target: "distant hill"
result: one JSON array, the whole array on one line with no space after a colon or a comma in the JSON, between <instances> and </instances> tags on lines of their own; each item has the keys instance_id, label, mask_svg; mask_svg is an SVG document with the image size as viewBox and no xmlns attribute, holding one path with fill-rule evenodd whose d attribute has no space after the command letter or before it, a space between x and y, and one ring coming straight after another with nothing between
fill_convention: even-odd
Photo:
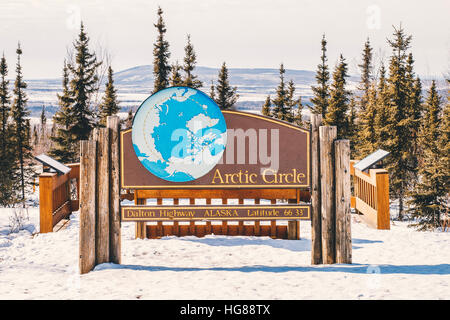
<instances>
[{"instance_id":1,"label":"distant hill","mask_svg":"<svg viewBox=\"0 0 450 320\"><path fill-rule=\"evenodd\" d=\"M269 94L274 96L276 88L279 83L279 70L267 68L229 68L229 74L230 84L237 87L239 96L237 104L237 109L255 110L259 110L267 95ZM143 65L116 72L114 76L115 84L118 90L118 96L122 107L122 111L125 112L131 107L136 109L140 104L150 93L153 87L153 70L151 65ZM53 114L57 108L57 98L56 94L61 91L61 79L44 79L42 80L27 80L28 85L27 92L29 99L28 104L33 116L39 115L43 104L45 105L48 113ZM285 75L286 82L292 79L296 86L296 94L302 96L302 101L307 104L312 93L311 87L315 82L315 72L306 70L297 70L287 69ZM195 73L203 83L203 87L199 89L207 93L210 91L211 81L217 81L219 69L199 66L195 68ZM349 88L353 89L358 78L350 77Z\"/></svg>"}]
</instances>

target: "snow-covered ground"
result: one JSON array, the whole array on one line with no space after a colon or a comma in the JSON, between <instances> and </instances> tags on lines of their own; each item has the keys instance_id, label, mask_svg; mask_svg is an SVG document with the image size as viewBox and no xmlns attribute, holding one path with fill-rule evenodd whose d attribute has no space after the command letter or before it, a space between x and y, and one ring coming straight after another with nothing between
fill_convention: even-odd
<instances>
[{"instance_id":1,"label":"snow-covered ground","mask_svg":"<svg viewBox=\"0 0 450 320\"><path fill-rule=\"evenodd\" d=\"M95 270L81 277L78 273L78 240L79 214L74 212L67 228L56 233L38 234L39 224L39 208L31 208L24 230L9 234L9 218L13 209L0 209L0 299L450 299L450 232L419 232L407 227L406 223L393 222L389 231L374 230L353 219L352 227L353 247L353 265L338 264L314 266L310 264L311 254L310 221L301 222L301 240L276 240L265 237L246 237L208 236L203 238L191 237L168 237L158 240L134 240L134 223L123 223L122 228L122 265L106 264L97 266Z\"/></svg>"}]
</instances>

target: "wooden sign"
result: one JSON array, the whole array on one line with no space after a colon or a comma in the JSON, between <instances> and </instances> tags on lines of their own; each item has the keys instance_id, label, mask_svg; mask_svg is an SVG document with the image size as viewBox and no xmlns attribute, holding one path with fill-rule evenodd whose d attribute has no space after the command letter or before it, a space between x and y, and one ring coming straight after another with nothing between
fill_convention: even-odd
<instances>
[{"instance_id":1,"label":"wooden sign","mask_svg":"<svg viewBox=\"0 0 450 320\"><path fill-rule=\"evenodd\" d=\"M310 220L310 205L291 205L220 205L214 205L202 206L198 205L180 206L163 206L159 205L153 206L121 206L122 221L153 221L214 220L277 220L281 219L290 220Z\"/></svg>"},{"instance_id":2,"label":"wooden sign","mask_svg":"<svg viewBox=\"0 0 450 320\"><path fill-rule=\"evenodd\" d=\"M165 189L176 188L180 189L205 188L308 188L311 182L310 173L310 131L280 120L255 114L236 111L222 111L226 124L227 132L226 147L219 162L207 173L200 177L190 181L177 182L164 180L153 174L143 166L133 147L132 134L132 129L121 131L121 187L127 189Z\"/></svg>"}]
</instances>

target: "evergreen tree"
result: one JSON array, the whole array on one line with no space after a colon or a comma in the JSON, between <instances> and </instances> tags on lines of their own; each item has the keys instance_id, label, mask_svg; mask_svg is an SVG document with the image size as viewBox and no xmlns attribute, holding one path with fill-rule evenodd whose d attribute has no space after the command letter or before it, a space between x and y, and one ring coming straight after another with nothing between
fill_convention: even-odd
<instances>
[{"instance_id":1,"label":"evergreen tree","mask_svg":"<svg viewBox=\"0 0 450 320\"><path fill-rule=\"evenodd\" d=\"M295 85L292 79L288 82L287 90L285 114L285 121L292 122L294 121L294 117L296 108L298 104L298 100L294 98L295 94Z\"/></svg>"},{"instance_id":2,"label":"evergreen tree","mask_svg":"<svg viewBox=\"0 0 450 320\"><path fill-rule=\"evenodd\" d=\"M68 129L75 145L76 153L78 156L79 140L88 140L92 129L95 126L94 117L90 103L90 99L98 90L98 83L99 79L97 73L98 68L103 62L98 62L95 53L89 51L89 39L82 22L78 39L74 42L75 62L67 65L72 77L70 81L70 91L73 102L70 108L70 123Z\"/></svg>"},{"instance_id":3,"label":"evergreen tree","mask_svg":"<svg viewBox=\"0 0 450 320\"><path fill-rule=\"evenodd\" d=\"M276 93L276 97L272 100L274 107L273 106L272 116L278 119L287 121L287 119L291 117L288 114L288 93L284 79L285 69L282 63L279 70L280 78L280 82L277 88Z\"/></svg>"},{"instance_id":4,"label":"evergreen tree","mask_svg":"<svg viewBox=\"0 0 450 320\"><path fill-rule=\"evenodd\" d=\"M261 113L265 116L271 116L271 102L270 95L268 95L262 107Z\"/></svg>"},{"instance_id":5,"label":"evergreen tree","mask_svg":"<svg viewBox=\"0 0 450 320\"><path fill-rule=\"evenodd\" d=\"M385 77L386 73L383 63L380 68L380 77L378 83L376 101L375 122L376 140L376 149L390 150L389 140L390 134L389 130L388 125L390 118L390 108L391 106L388 88Z\"/></svg>"},{"instance_id":6,"label":"evergreen tree","mask_svg":"<svg viewBox=\"0 0 450 320\"><path fill-rule=\"evenodd\" d=\"M318 66L318 69L316 75L317 86L312 86L313 96L311 99L313 105L312 112L316 114L322 114L324 120L327 111L329 95L329 87L328 82L330 77L327 64L326 47L327 42L324 34L321 43L321 49L322 53L321 58L321 62Z\"/></svg>"},{"instance_id":7,"label":"evergreen tree","mask_svg":"<svg viewBox=\"0 0 450 320\"><path fill-rule=\"evenodd\" d=\"M7 80L8 70L7 63L4 54L3 55L0 61L0 122L1 125L0 132L0 206L9 206L15 192L14 179L15 163L14 154L12 148L12 127L9 120L11 105L10 107L11 100L8 88L9 84L9 80Z\"/></svg>"},{"instance_id":8,"label":"evergreen tree","mask_svg":"<svg viewBox=\"0 0 450 320\"><path fill-rule=\"evenodd\" d=\"M41 131L41 137L44 138L46 130L46 124L47 120L45 112L45 105L42 105L41 113L40 117Z\"/></svg>"},{"instance_id":9,"label":"evergreen tree","mask_svg":"<svg viewBox=\"0 0 450 320\"><path fill-rule=\"evenodd\" d=\"M120 108L118 104L117 97L117 91L114 86L113 71L110 65L108 68L108 79L106 84L105 93L102 103L100 105L100 125L106 126L106 121L108 116L116 115L119 112Z\"/></svg>"},{"instance_id":10,"label":"evergreen tree","mask_svg":"<svg viewBox=\"0 0 450 320\"><path fill-rule=\"evenodd\" d=\"M376 123L377 111L377 90L373 83L369 88L366 107L364 111L359 118L359 126L358 137L357 141L358 147L357 149L358 153L358 157L361 159L373 152L377 149L378 140Z\"/></svg>"},{"instance_id":11,"label":"evergreen tree","mask_svg":"<svg viewBox=\"0 0 450 320\"><path fill-rule=\"evenodd\" d=\"M211 80L210 93L210 98L215 101L215 89L214 82L215 81Z\"/></svg>"},{"instance_id":12,"label":"evergreen tree","mask_svg":"<svg viewBox=\"0 0 450 320\"><path fill-rule=\"evenodd\" d=\"M348 138L350 142L351 159L354 159L356 155L356 151L355 146L358 139L359 125L358 127L357 120L357 112L356 101L354 97L351 97L350 100L349 105L348 126Z\"/></svg>"},{"instance_id":13,"label":"evergreen tree","mask_svg":"<svg viewBox=\"0 0 450 320\"><path fill-rule=\"evenodd\" d=\"M387 144L390 154L387 169L390 174L390 187L393 197L399 199L399 212L398 219L403 220L404 202L405 196L410 186L413 179L408 157L411 145L410 124L410 116L408 102L407 59L407 50L410 48L411 36L407 36L401 26L399 29L394 28L393 40L387 40L393 51L390 58L389 71L389 76L387 80L389 97L390 101L389 114L390 118L387 124L387 128L389 135Z\"/></svg>"},{"instance_id":14,"label":"evergreen tree","mask_svg":"<svg viewBox=\"0 0 450 320\"><path fill-rule=\"evenodd\" d=\"M416 226L421 230L434 229L440 225L440 218L448 209L447 197L449 191L447 182L449 178L449 167L444 166L442 161L440 140L441 134L441 100L437 92L435 82L433 81L428 94L428 97L425 103L425 115L420 132L420 140L422 147L422 161L419 168L419 172L421 179L415 189L411 194L411 199L410 204L412 204L410 211L417 220ZM447 139L446 144L450 143Z\"/></svg>"},{"instance_id":15,"label":"evergreen tree","mask_svg":"<svg viewBox=\"0 0 450 320\"><path fill-rule=\"evenodd\" d=\"M222 66L220 72L219 70L218 82L215 88L215 101L219 107L223 110L228 110L233 108L238 98L237 92L237 87L231 87L229 83L228 76L228 70L226 66L225 61Z\"/></svg>"},{"instance_id":16,"label":"evergreen tree","mask_svg":"<svg viewBox=\"0 0 450 320\"><path fill-rule=\"evenodd\" d=\"M184 84L180 73L181 67L178 63L177 61L176 63L171 66L171 70L170 83L171 86L183 86Z\"/></svg>"},{"instance_id":17,"label":"evergreen tree","mask_svg":"<svg viewBox=\"0 0 450 320\"><path fill-rule=\"evenodd\" d=\"M188 35L187 38L187 44L184 49L185 49L185 55L183 69L185 73L185 77L183 85L188 87L195 88L199 88L203 85L201 81L196 78L198 77L192 74L196 64L196 55L192 44L190 39L190 35Z\"/></svg>"},{"instance_id":18,"label":"evergreen tree","mask_svg":"<svg viewBox=\"0 0 450 320\"><path fill-rule=\"evenodd\" d=\"M305 126L305 123L303 121L302 113L303 107L301 99L301 97L300 95L297 101L297 108L295 109L293 109L293 121L296 125L301 127Z\"/></svg>"},{"instance_id":19,"label":"evergreen tree","mask_svg":"<svg viewBox=\"0 0 450 320\"><path fill-rule=\"evenodd\" d=\"M372 49L368 38L366 42L365 41L362 57L362 63L357 66L360 68L361 74L361 81L358 89L362 91L362 94L360 98L360 111L362 114L365 110L368 102L369 90L371 85L372 79Z\"/></svg>"},{"instance_id":20,"label":"evergreen tree","mask_svg":"<svg viewBox=\"0 0 450 320\"><path fill-rule=\"evenodd\" d=\"M154 25L158 32L156 43L155 42L153 51L154 59L153 67L154 79L154 93L165 88L169 86L169 76L171 69L169 62L170 55L169 48L169 44L167 40L165 40L166 27L162 16L163 10L158 6L157 16L158 14L158 22Z\"/></svg>"},{"instance_id":21,"label":"evergreen tree","mask_svg":"<svg viewBox=\"0 0 450 320\"><path fill-rule=\"evenodd\" d=\"M75 161L77 157L75 145L76 137L71 135L70 128L73 122L71 110L74 101L69 86L70 85L69 72L66 61L64 61L62 85L63 89L61 94L57 94L59 109L53 117L53 122L52 133L50 137L52 143L49 154L57 160L63 163L67 163Z\"/></svg>"},{"instance_id":22,"label":"evergreen tree","mask_svg":"<svg viewBox=\"0 0 450 320\"><path fill-rule=\"evenodd\" d=\"M14 180L20 191L19 199L23 202L23 206L25 206L25 194L26 188L32 175L32 171L29 164L32 159L30 140L30 129L29 122L26 118L29 114L26 104L27 102L26 94L24 90L27 86L23 79L21 61L22 50L19 43L18 47L16 51L17 55L16 76L14 87L14 100L11 109L11 117L13 121L13 133L12 140L14 144L14 154L18 168Z\"/></svg>"},{"instance_id":23,"label":"evergreen tree","mask_svg":"<svg viewBox=\"0 0 450 320\"><path fill-rule=\"evenodd\" d=\"M340 59L333 73L333 81L331 85L330 92L329 106L328 107L325 118L325 123L328 125L337 126L338 139L346 139L349 137L348 108L349 97L351 93L345 89L346 83L346 79L348 76L348 68L344 58L340 54Z\"/></svg>"},{"instance_id":24,"label":"evergreen tree","mask_svg":"<svg viewBox=\"0 0 450 320\"><path fill-rule=\"evenodd\" d=\"M418 138L420 127L422 120L422 88L420 79L416 77L413 68L414 61L412 53L409 53L406 63L406 71L405 82L407 94L407 101L406 105L408 109L407 111L408 115L407 122L409 129L411 142L408 151L408 168L412 175L411 184L414 186L418 179L418 159L419 145Z\"/></svg>"}]
</instances>

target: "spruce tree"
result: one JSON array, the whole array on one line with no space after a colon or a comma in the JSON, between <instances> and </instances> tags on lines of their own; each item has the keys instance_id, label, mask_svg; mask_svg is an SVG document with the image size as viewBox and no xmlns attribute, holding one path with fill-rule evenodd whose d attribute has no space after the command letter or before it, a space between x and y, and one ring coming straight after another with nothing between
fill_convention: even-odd
<instances>
[{"instance_id":1,"label":"spruce tree","mask_svg":"<svg viewBox=\"0 0 450 320\"><path fill-rule=\"evenodd\" d=\"M410 124L410 116L408 102L407 59L407 52L410 47L411 36L406 35L401 25L399 29L394 27L393 40L387 40L392 49L389 66L389 76L387 80L390 103L389 112L390 118L387 124L387 128L389 135L387 145L390 147L386 150L390 152L387 169L390 174L390 187L393 197L399 199L399 210L398 219L403 220L404 203L405 197L413 179L408 157L411 145Z\"/></svg>"},{"instance_id":2,"label":"spruce tree","mask_svg":"<svg viewBox=\"0 0 450 320\"><path fill-rule=\"evenodd\" d=\"M388 126L390 119L390 111L391 105L388 88L385 75L387 74L383 63L380 68L380 76L378 81L376 101L375 121L376 141L376 149L390 150L390 132Z\"/></svg>"},{"instance_id":3,"label":"spruce tree","mask_svg":"<svg viewBox=\"0 0 450 320\"><path fill-rule=\"evenodd\" d=\"M322 53L321 58L321 62L318 66L316 76L317 86L312 86L313 96L311 99L313 105L312 112L316 114L322 114L324 120L327 111L329 95L329 86L328 82L330 77L327 64L326 48L327 42L324 34L321 43L321 51Z\"/></svg>"},{"instance_id":4,"label":"spruce tree","mask_svg":"<svg viewBox=\"0 0 450 320\"><path fill-rule=\"evenodd\" d=\"M276 93L276 97L272 100L274 107L273 106L272 116L278 119L287 121L290 116L288 114L288 93L284 79L285 69L282 63L279 70L280 78L280 82L277 88Z\"/></svg>"},{"instance_id":5,"label":"spruce tree","mask_svg":"<svg viewBox=\"0 0 450 320\"><path fill-rule=\"evenodd\" d=\"M10 119L11 99L9 92L9 80L7 80L8 70L7 63L4 54L3 55L0 61L0 122L1 125L0 132L0 206L7 206L11 203L11 199L13 199L16 188L14 184L15 160L12 148L12 127L9 120Z\"/></svg>"},{"instance_id":6,"label":"spruce tree","mask_svg":"<svg viewBox=\"0 0 450 320\"><path fill-rule=\"evenodd\" d=\"M373 152L377 149L378 141L376 122L377 112L377 90L374 83L370 85L367 97L367 103L364 111L359 117L358 133L357 146L357 156L361 159Z\"/></svg>"},{"instance_id":7,"label":"spruce tree","mask_svg":"<svg viewBox=\"0 0 450 320\"><path fill-rule=\"evenodd\" d=\"M305 122L304 124L302 113L303 107L301 99L301 97L300 95L297 101L297 108L293 109L293 121L296 125L301 127L305 126Z\"/></svg>"},{"instance_id":8,"label":"spruce tree","mask_svg":"<svg viewBox=\"0 0 450 320\"><path fill-rule=\"evenodd\" d=\"M449 167L444 166L441 157L441 148L440 139L442 134L441 117L441 100L437 92L435 81L433 81L429 91L427 99L425 103L425 113L420 132L420 140L422 148L421 161L419 168L419 173L421 178L414 191L410 193L411 197L410 203L412 206L409 211L416 220L415 226L422 230L434 229L440 225L440 218L448 209L447 197L449 192L448 185ZM447 139L446 144L450 143Z\"/></svg>"},{"instance_id":9,"label":"spruce tree","mask_svg":"<svg viewBox=\"0 0 450 320\"><path fill-rule=\"evenodd\" d=\"M75 144L76 152L78 156L79 140L88 140L92 129L95 125L94 115L90 103L91 98L98 90L98 83L99 79L97 73L98 67L103 63L98 61L94 52L90 52L89 47L89 38L85 32L83 23L82 22L78 39L74 42L75 62L68 64L68 68L71 74L70 87L70 91L73 102L70 108L70 124L68 129Z\"/></svg>"},{"instance_id":10,"label":"spruce tree","mask_svg":"<svg viewBox=\"0 0 450 320\"><path fill-rule=\"evenodd\" d=\"M181 67L178 63L178 60L176 63L171 66L171 72L170 79L169 81L171 86L183 86L184 84L180 73Z\"/></svg>"},{"instance_id":11,"label":"spruce tree","mask_svg":"<svg viewBox=\"0 0 450 320\"><path fill-rule=\"evenodd\" d=\"M210 95L209 95L211 99L215 101L215 89L214 82L215 81L211 80L210 93Z\"/></svg>"},{"instance_id":12,"label":"spruce tree","mask_svg":"<svg viewBox=\"0 0 450 320\"><path fill-rule=\"evenodd\" d=\"M14 154L18 169L14 180L20 192L19 198L25 208L25 194L26 188L32 176L32 171L30 164L32 158L30 142L30 129L29 122L26 118L29 114L27 107L27 98L24 90L27 86L23 79L21 61L22 50L19 43L18 47L16 51L17 55L16 73L16 77L14 85L14 100L11 109L11 114L13 129L13 133L12 140L14 144Z\"/></svg>"},{"instance_id":13,"label":"spruce tree","mask_svg":"<svg viewBox=\"0 0 450 320\"><path fill-rule=\"evenodd\" d=\"M348 106L350 91L346 90L346 79L348 76L348 68L344 58L341 54L339 61L333 73L333 81L331 85L329 103L325 118L325 124L333 126L337 126L338 139L347 139L349 136L348 111Z\"/></svg>"},{"instance_id":14,"label":"spruce tree","mask_svg":"<svg viewBox=\"0 0 450 320\"><path fill-rule=\"evenodd\" d=\"M102 103L100 105L100 125L106 126L106 121L108 116L116 115L119 112L120 108L118 104L117 97L117 91L114 86L113 71L111 65L108 68L108 79L106 85L105 92Z\"/></svg>"},{"instance_id":15,"label":"spruce tree","mask_svg":"<svg viewBox=\"0 0 450 320\"><path fill-rule=\"evenodd\" d=\"M361 76L361 80L358 89L362 91L362 94L360 98L360 112L362 113L365 111L368 100L369 90L371 85L372 79L372 48L368 38L366 42L365 41L362 57L362 62L357 66L360 68Z\"/></svg>"},{"instance_id":16,"label":"spruce tree","mask_svg":"<svg viewBox=\"0 0 450 320\"><path fill-rule=\"evenodd\" d=\"M190 35L188 35L187 38L187 43L184 49L185 51L183 70L185 73L185 77L183 83L183 85L188 87L195 88L199 88L203 85L201 81L196 78L198 77L192 74L194 73L192 73L195 68L196 62L196 55L193 46L191 42Z\"/></svg>"},{"instance_id":17,"label":"spruce tree","mask_svg":"<svg viewBox=\"0 0 450 320\"><path fill-rule=\"evenodd\" d=\"M228 70L226 66L225 62L224 62L219 72L218 80L217 84L215 88L215 101L219 107L223 110L228 110L233 108L238 98L237 92L237 87L231 87L229 83L228 76Z\"/></svg>"},{"instance_id":18,"label":"spruce tree","mask_svg":"<svg viewBox=\"0 0 450 320\"><path fill-rule=\"evenodd\" d=\"M63 163L69 163L75 161L77 157L76 152L76 137L71 134L70 130L73 120L71 110L74 101L69 86L70 85L69 72L66 61L64 61L62 85L63 89L61 94L57 94L59 109L53 117L53 122L52 133L50 138L52 142L49 154L57 160Z\"/></svg>"},{"instance_id":19,"label":"spruce tree","mask_svg":"<svg viewBox=\"0 0 450 320\"><path fill-rule=\"evenodd\" d=\"M167 40L165 40L166 27L162 16L163 10L158 6L157 16L158 14L158 22L154 25L158 33L156 43L154 43L153 55L154 57L153 63L154 85L153 93L163 89L169 86L169 76L171 69L169 62L170 55L169 48L169 44Z\"/></svg>"},{"instance_id":20,"label":"spruce tree","mask_svg":"<svg viewBox=\"0 0 450 320\"><path fill-rule=\"evenodd\" d=\"M285 119L283 120L290 122L294 122L295 111L298 104L298 100L294 98L295 94L295 85L292 79L288 82L287 91L286 102L285 115Z\"/></svg>"},{"instance_id":21,"label":"spruce tree","mask_svg":"<svg viewBox=\"0 0 450 320\"><path fill-rule=\"evenodd\" d=\"M271 116L271 102L270 95L268 95L262 107L261 111L262 115L267 116Z\"/></svg>"},{"instance_id":22,"label":"spruce tree","mask_svg":"<svg viewBox=\"0 0 450 320\"><path fill-rule=\"evenodd\" d=\"M40 117L41 131L41 137L43 137L45 136L46 128L46 124L47 120L46 116L45 105L42 105L41 113Z\"/></svg>"},{"instance_id":23,"label":"spruce tree","mask_svg":"<svg viewBox=\"0 0 450 320\"><path fill-rule=\"evenodd\" d=\"M350 141L350 143L351 159L355 159L356 153L356 143L358 139L358 137L359 127L357 121L357 112L356 101L354 97L351 97L350 100L349 105L348 126L348 138Z\"/></svg>"},{"instance_id":24,"label":"spruce tree","mask_svg":"<svg viewBox=\"0 0 450 320\"><path fill-rule=\"evenodd\" d=\"M420 78L415 76L413 68L414 61L412 53L409 53L406 63L406 70L405 83L407 95L407 101L406 105L408 109L407 112L407 122L409 129L411 141L408 152L408 168L412 175L411 183L413 188L418 179L417 174L419 145L418 138L420 126L422 119L422 88Z\"/></svg>"}]
</instances>

